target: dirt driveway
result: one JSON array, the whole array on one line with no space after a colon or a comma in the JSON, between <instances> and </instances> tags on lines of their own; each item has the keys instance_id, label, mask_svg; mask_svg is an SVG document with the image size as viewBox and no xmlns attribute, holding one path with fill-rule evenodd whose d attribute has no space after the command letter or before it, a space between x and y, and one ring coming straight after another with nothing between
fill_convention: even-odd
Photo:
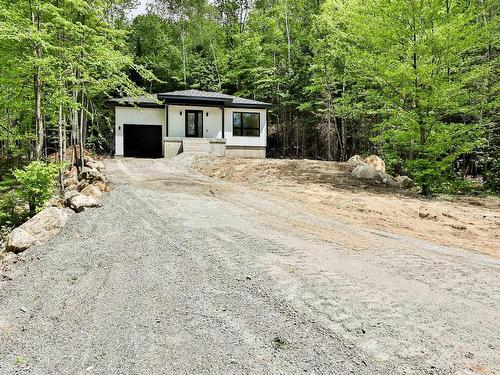
<instances>
[{"instance_id":1,"label":"dirt driveway","mask_svg":"<svg viewBox=\"0 0 500 375\"><path fill-rule=\"evenodd\" d=\"M103 207L75 215L60 235L47 244L30 249L18 257L17 263L8 267L0 284L0 374L61 374L295 373L414 374L491 374L500 371L500 260L489 256L375 230L322 215L265 192L247 189L245 184L220 182L189 169L189 159L163 160L117 159L107 161L107 173L114 183L114 190L105 198Z\"/></svg>"}]
</instances>

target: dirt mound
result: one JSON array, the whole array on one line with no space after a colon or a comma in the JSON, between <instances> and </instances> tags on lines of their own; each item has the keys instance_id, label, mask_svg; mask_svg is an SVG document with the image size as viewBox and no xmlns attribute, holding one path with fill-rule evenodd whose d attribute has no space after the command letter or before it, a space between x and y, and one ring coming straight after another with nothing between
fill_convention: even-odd
<instances>
[{"instance_id":1,"label":"dirt mound","mask_svg":"<svg viewBox=\"0 0 500 375\"><path fill-rule=\"evenodd\" d=\"M368 183L351 176L352 166L345 163L323 161L304 159L293 160L289 159L254 159L232 158L223 158L207 155L194 157L192 163L194 168L211 177L237 182L277 182L305 185L311 184L331 186L338 189L357 190L363 189L373 192L397 192L411 194L400 189Z\"/></svg>"},{"instance_id":2,"label":"dirt mound","mask_svg":"<svg viewBox=\"0 0 500 375\"><path fill-rule=\"evenodd\" d=\"M304 204L310 212L323 214L374 228L418 237L445 245L451 245L474 250L500 257L500 199L493 197L456 198L450 199L426 199L410 191L384 186L369 185L351 176L351 167L346 163L305 160L252 159L224 158L209 156L197 156L192 159L192 167L211 177L237 183L243 182L246 187L279 195L289 200L291 205Z\"/></svg>"}]
</instances>

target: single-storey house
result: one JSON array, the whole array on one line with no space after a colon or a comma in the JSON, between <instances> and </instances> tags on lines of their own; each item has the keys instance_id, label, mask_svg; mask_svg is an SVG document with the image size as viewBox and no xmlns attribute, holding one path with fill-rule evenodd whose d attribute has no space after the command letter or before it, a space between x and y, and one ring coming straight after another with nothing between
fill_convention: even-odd
<instances>
[{"instance_id":1,"label":"single-storey house","mask_svg":"<svg viewBox=\"0 0 500 375\"><path fill-rule=\"evenodd\" d=\"M270 105L266 103L225 94L192 89L154 94L150 97L128 97L111 100L115 117L115 155L137 157L171 157L183 152L207 152L219 155L262 158L266 157L267 135L267 111Z\"/></svg>"}]
</instances>

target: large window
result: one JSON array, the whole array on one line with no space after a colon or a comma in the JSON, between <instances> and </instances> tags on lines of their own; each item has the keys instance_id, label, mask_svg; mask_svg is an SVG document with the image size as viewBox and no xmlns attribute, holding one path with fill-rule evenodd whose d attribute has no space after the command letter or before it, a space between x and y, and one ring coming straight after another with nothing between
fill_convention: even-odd
<instances>
[{"instance_id":1,"label":"large window","mask_svg":"<svg viewBox=\"0 0 500 375\"><path fill-rule=\"evenodd\" d=\"M260 136L260 113L240 112L233 112L233 136Z\"/></svg>"}]
</instances>

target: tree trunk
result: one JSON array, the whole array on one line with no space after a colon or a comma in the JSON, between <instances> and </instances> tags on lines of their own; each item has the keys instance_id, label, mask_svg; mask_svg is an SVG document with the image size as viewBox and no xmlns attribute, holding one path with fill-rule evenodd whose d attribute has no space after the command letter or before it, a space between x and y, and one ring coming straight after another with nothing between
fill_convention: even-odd
<instances>
[{"instance_id":1,"label":"tree trunk","mask_svg":"<svg viewBox=\"0 0 500 375\"><path fill-rule=\"evenodd\" d=\"M85 89L83 84L82 83L81 100L80 116L79 127L79 163L82 168L83 168L84 164L83 156L84 150L84 115L85 93Z\"/></svg>"},{"instance_id":2,"label":"tree trunk","mask_svg":"<svg viewBox=\"0 0 500 375\"><path fill-rule=\"evenodd\" d=\"M72 160L71 161L71 165L76 164L77 170L77 175L80 176L81 166L77 157L77 143L79 142L78 135L78 109L72 109L71 112L72 119L71 120L71 134L73 150ZM76 89L73 89L73 98L74 102L77 102L77 93Z\"/></svg>"},{"instance_id":3,"label":"tree trunk","mask_svg":"<svg viewBox=\"0 0 500 375\"><path fill-rule=\"evenodd\" d=\"M287 45L287 53L288 71L289 73L291 66L291 39L289 21L288 2L289 1L285 0L285 25L286 29Z\"/></svg>"},{"instance_id":4,"label":"tree trunk","mask_svg":"<svg viewBox=\"0 0 500 375\"><path fill-rule=\"evenodd\" d=\"M186 38L186 34L185 30L181 30L182 54L183 74L184 84L185 89L187 86L187 57Z\"/></svg>"},{"instance_id":5,"label":"tree trunk","mask_svg":"<svg viewBox=\"0 0 500 375\"><path fill-rule=\"evenodd\" d=\"M40 68L38 65L33 76L34 86L35 112L36 145L35 150L36 159L40 160L42 156L44 140L44 128L41 105L41 76ZM36 15L32 14L32 21L33 25L37 24L35 25L39 33L41 29L41 20L42 16L40 6L39 4ZM35 43L34 50L35 57L39 60L42 56L42 52L41 47L39 43Z\"/></svg>"},{"instance_id":6,"label":"tree trunk","mask_svg":"<svg viewBox=\"0 0 500 375\"><path fill-rule=\"evenodd\" d=\"M61 164L59 170L59 188L60 196L63 197L64 195L64 190L63 171L62 164L64 161L64 154L63 131L63 113L62 106L60 103L59 107L58 120L58 135L59 157L59 161Z\"/></svg>"},{"instance_id":7,"label":"tree trunk","mask_svg":"<svg viewBox=\"0 0 500 375\"><path fill-rule=\"evenodd\" d=\"M296 125L296 156L298 159L299 155L299 112L297 112Z\"/></svg>"}]
</instances>

